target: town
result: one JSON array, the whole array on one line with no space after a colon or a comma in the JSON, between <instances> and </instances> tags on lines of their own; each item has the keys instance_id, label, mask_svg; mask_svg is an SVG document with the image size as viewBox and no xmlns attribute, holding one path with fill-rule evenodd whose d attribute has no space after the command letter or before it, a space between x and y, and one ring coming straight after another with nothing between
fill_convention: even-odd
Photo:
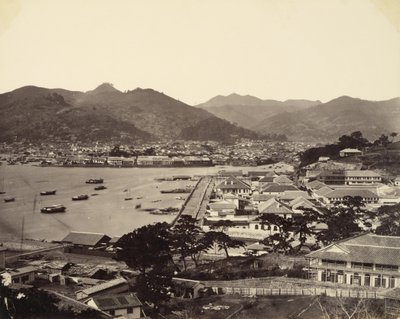
<instances>
[{"instance_id":1,"label":"town","mask_svg":"<svg viewBox=\"0 0 400 319\"><path fill-rule=\"evenodd\" d=\"M32 146L10 147L3 143L3 165L39 165L38 169L99 165L107 167L153 167L218 166L216 173L200 175L171 223L157 223L141 227L121 236L104 233L72 231L60 241L23 240L3 242L0 252L0 265L4 288L11 298L13 291L40 289L41 293L54 298L54 310L61 308L83 318L121 317L126 318L152 317L175 318L190 316L209 318L223 318L237 312L255 316L259 304L265 303L272 296L303 296L296 306L297 311L308 309L302 313L304 318L313 318L321 308L330 311L332 303L350 311L367 311L380 315L395 316L399 310L400 266L398 252L400 245L400 177L397 165L386 165L397 162L400 156L400 143L383 138L372 143L363 138L359 131L339 138L334 153L329 147L290 143L262 143L255 141L241 141L233 145L218 145L214 143L171 143L135 147L75 147L70 150ZM182 174L182 180L193 178Z\"/></svg>"}]
</instances>

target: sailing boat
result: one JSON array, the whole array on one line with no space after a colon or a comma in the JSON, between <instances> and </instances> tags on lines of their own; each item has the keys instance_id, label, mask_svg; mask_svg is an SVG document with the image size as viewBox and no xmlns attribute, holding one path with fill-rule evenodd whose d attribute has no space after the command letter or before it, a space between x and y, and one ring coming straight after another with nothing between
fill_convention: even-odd
<instances>
[{"instance_id":1,"label":"sailing boat","mask_svg":"<svg viewBox=\"0 0 400 319\"><path fill-rule=\"evenodd\" d=\"M127 189L123 191L126 192L126 196L125 196L124 200L132 200L133 199L130 194L130 189Z\"/></svg>"}]
</instances>

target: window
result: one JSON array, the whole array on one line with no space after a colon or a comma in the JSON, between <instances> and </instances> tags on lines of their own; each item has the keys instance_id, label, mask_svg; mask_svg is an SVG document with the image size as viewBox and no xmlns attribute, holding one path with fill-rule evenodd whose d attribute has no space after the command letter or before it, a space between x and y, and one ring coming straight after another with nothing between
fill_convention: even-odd
<instances>
[{"instance_id":1,"label":"window","mask_svg":"<svg viewBox=\"0 0 400 319\"><path fill-rule=\"evenodd\" d=\"M274 226L273 230L276 231L278 230L278 227L276 226Z\"/></svg>"},{"instance_id":2,"label":"window","mask_svg":"<svg viewBox=\"0 0 400 319\"><path fill-rule=\"evenodd\" d=\"M132 307L128 307L127 310L127 314L132 314L133 312L133 308Z\"/></svg>"},{"instance_id":3,"label":"window","mask_svg":"<svg viewBox=\"0 0 400 319\"><path fill-rule=\"evenodd\" d=\"M259 228L259 227L256 223L255 228L257 231Z\"/></svg>"},{"instance_id":4,"label":"window","mask_svg":"<svg viewBox=\"0 0 400 319\"><path fill-rule=\"evenodd\" d=\"M109 311L110 315L114 316L115 314L115 310L111 310Z\"/></svg>"},{"instance_id":5,"label":"window","mask_svg":"<svg viewBox=\"0 0 400 319\"><path fill-rule=\"evenodd\" d=\"M28 281L29 281L29 275L26 275L21 278L22 283L24 283Z\"/></svg>"}]
</instances>

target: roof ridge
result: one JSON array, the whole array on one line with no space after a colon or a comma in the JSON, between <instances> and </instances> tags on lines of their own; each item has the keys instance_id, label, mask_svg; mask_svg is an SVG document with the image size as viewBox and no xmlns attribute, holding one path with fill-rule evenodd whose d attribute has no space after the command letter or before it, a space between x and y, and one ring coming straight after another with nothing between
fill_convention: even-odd
<instances>
[{"instance_id":1,"label":"roof ridge","mask_svg":"<svg viewBox=\"0 0 400 319\"><path fill-rule=\"evenodd\" d=\"M393 249L400 250L400 247L384 246L375 245L361 244L354 244L350 243L348 244L344 244L342 245L348 246L365 247L380 248L389 249Z\"/></svg>"}]
</instances>

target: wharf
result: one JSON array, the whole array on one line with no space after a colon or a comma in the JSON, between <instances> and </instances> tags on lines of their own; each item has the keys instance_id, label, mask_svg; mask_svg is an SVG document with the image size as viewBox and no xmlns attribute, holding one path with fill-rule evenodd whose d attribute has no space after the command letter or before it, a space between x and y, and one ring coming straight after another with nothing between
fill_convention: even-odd
<instances>
[{"instance_id":1,"label":"wharf","mask_svg":"<svg viewBox=\"0 0 400 319\"><path fill-rule=\"evenodd\" d=\"M173 222L172 225L174 225L181 215L188 215L194 218L198 219L198 224L201 226L203 223L204 216L206 212L206 208L209 201L213 186L213 177L209 176L203 176L198 182L186 200L179 213L177 217Z\"/></svg>"}]
</instances>

